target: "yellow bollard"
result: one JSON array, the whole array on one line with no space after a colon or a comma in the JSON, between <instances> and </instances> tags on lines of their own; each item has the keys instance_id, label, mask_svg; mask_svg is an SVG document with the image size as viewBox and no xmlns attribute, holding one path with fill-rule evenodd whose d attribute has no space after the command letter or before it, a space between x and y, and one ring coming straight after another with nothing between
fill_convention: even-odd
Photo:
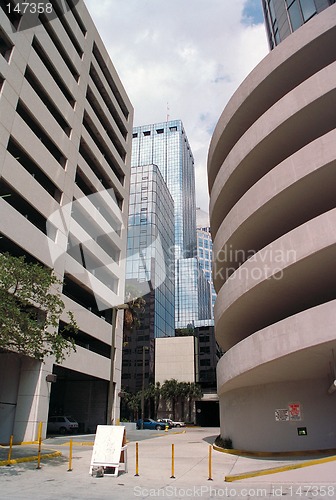
<instances>
[{"instance_id":1,"label":"yellow bollard","mask_svg":"<svg viewBox=\"0 0 336 500\"><path fill-rule=\"evenodd\" d=\"M209 470L208 480L212 481L213 480L212 477L212 447L213 446L209 445L208 466L208 472Z\"/></svg>"},{"instance_id":2,"label":"yellow bollard","mask_svg":"<svg viewBox=\"0 0 336 500\"><path fill-rule=\"evenodd\" d=\"M7 466L10 466L10 462L12 453L13 439L13 435L11 435L10 438L9 448L7 462L8 460Z\"/></svg>"},{"instance_id":3,"label":"yellow bollard","mask_svg":"<svg viewBox=\"0 0 336 500\"><path fill-rule=\"evenodd\" d=\"M138 469L139 464L138 459L139 459L138 452L138 442L136 442L136 453L135 457L136 459L135 472L135 476L139 476L139 467Z\"/></svg>"},{"instance_id":4,"label":"yellow bollard","mask_svg":"<svg viewBox=\"0 0 336 500\"><path fill-rule=\"evenodd\" d=\"M38 458L37 469L41 469L41 446L42 440L40 435L38 446Z\"/></svg>"},{"instance_id":5,"label":"yellow bollard","mask_svg":"<svg viewBox=\"0 0 336 500\"><path fill-rule=\"evenodd\" d=\"M174 478L175 480L174 469L174 444L172 444L172 469L171 467L172 473L171 478Z\"/></svg>"},{"instance_id":6,"label":"yellow bollard","mask_svg":"<svg viewBox=\"0 0 336 500\"><path fill-rule=\"evenodd\" d=\"M73 445L73 441L71 437L69 445L69 465L68 472L71 471L72 471L72 457Z\"/></svg>"},{"instance_id":7,"label":"yellow bollard","mask_svg":"<svg viewBox=\"0 0 336 500\"><path fill-rule=\"evenodd\" d=\"M41 422L39 422L38 429L38 436L37 440L39 443L40 439L42 439L42 429L43 423Z\"/></svg>"}]
</instances>

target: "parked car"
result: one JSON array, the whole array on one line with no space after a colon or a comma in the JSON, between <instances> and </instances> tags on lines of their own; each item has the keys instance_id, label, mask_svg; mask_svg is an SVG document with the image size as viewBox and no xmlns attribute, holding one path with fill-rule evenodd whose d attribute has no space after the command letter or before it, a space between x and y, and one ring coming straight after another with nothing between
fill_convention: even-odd
<instances>
[{"instance_id":1,"label":"parked car","mask_svg":"<svg viewBox=\"0 0 336 500\"><path fill-rule=\"evenodd\" d=\"M143 422L143 429L147 429L164 430L166 424L162 422L160 422L150 418L145 418ZM139 419L137 422L137 429L141 429L142 427L142 419Z\"/></svg>"},{"instance_id":2,"label":"parked car","mask_svg":"<svg viewBox=\"0 0 336 500\"><path fill-rule=\"evenodd\" d=\"M168 424L170 428L175 427L184 427L186 426L185 422L179 421L174 421L170 419L164 418L162 419L158 419L159 422L163 422L167 425Z\"/></svg>"},{"instance_id":3,"label":"parked car","mask_svg":"<svg viewBox=\"0 0 336 500\"><path fill-rule=\"evenodd\" d=\"M170 419L165 418L161 419L161 418L156 420L159 422L163 422L165 425L166 426L170 427L168 428L173 428L174 426L174 424L172 420Z\"/></svg>"},{"instance_id":4,"label":"parked car","mask_svg":"<svg viewBox=\"0 0 336 500\"><path fill-rule=\"evenodd\" d=\"M175 421L173 423L175 428L176 427L184 427L186 426L185 422L181 421Z\"/></svg>"},{"instance_id":5,"label":"parked car","mask_svg":"<svg viewBox=\"0 0 336 500\"><path fill-rule=\"evenodd\" d=\"M48 432L64 434L69 433L74 433L78 432L78 427L79 427L78 423L75 419L70 416L51 416L49 418L47 428Z\"/></svg>"}]
</instances>

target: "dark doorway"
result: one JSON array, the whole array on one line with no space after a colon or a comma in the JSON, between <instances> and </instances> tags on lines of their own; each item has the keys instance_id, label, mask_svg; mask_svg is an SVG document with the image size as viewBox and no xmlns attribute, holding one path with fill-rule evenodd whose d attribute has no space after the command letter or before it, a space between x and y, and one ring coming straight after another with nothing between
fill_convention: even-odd
<instances>
[{"instance_id":1,"label":"dark doorway","mask_svg":"<svg viewBox=\"0 0 336 500\"><path fill-rule=\"evenodd\" d=\"M219 408L219 401L196 401L196 425L204 427L220 427Z\"/></svg>"}]
</instances>

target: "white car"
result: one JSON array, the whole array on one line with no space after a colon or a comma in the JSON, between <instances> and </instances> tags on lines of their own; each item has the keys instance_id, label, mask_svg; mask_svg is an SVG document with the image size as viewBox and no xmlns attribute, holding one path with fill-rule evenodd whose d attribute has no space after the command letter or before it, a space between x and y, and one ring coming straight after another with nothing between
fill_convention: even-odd
<instances>
[{"instance_id":1,"label":"white car","mask_svg":"<svg viewBox=\"0 0 336 500\"><path fill-rule=\"evenodd\" d=\"M48 427L47 425L48 432L64 434L74 432L78 432L78 422L70 416L50 416L48 422Z\"/></svg>"},{"instance_id":2,"label":"white car","mask_svg":"<svg viewBox=\"0 0 336 500\"><path fill-rule=\"evenodd\" d=\"M179 421L172 421L175 428L176 427L184 427L186 426L185 422Z\"/></svg>"},{"instance_id":3,"label":"white car","mask_svg":"<svg viewBox=\"0 0 336 500\"><path fill-rule=\"evenodd\" d=\"M176 421L176 422L170 419L163 418L165 419L160 419L158 420L165 423L170 427L184 427L187 425L184 422L180 421Z\"/></svg>"}]
</instances>

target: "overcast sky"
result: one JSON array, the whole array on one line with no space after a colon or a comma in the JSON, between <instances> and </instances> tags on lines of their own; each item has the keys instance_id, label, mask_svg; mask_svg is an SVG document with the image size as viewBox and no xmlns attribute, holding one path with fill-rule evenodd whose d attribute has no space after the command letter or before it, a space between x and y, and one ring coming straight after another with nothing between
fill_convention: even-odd
<instances>
[{"instance_id":1,"label":"overcast sky","mask_svg":"<svg viewBox=\"0 0 336 500\"><path fill-rule=\"evenodd\" d=\"M268 52L260 0L84 0L121 79L134 108L134 126L145 125L171 119L182 119L195 160L196 182L196 204L208 212L207 166L207 155L212 132L227 102L246 76Z\"/></svg>"}]
</instances>

